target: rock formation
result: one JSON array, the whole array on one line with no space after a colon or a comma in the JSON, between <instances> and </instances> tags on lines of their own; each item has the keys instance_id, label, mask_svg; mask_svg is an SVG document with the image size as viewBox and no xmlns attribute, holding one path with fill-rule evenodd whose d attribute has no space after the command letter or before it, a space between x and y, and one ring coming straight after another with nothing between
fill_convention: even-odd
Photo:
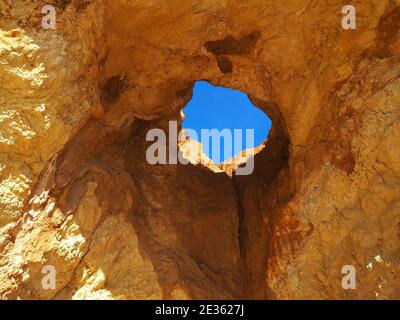
<instances>
[{"instance_id":1,"label":"rock formation","mask_svg":"<svg viewBox=\"0 0 400 320\"><path fill-rule=\"evenodd\" d=\"M242 164L244 166L247 162L252 160L254 156L264 149L267 141L265 141L257 147L245 149L232 157L222 162L217 164L204 153L204 149L202 143L189 137L183 128L182 135L185 137L179 140L178 147L183 159L187 159L189 163L207 168L213 172L218 173L225 172L230 178L235 174L242 175L236 171ZM251 168L246 172L246 175L251 172ZM187 162L183 162L184 165Z\"/></svg>"},{"instance_id":2,"label":"rock formation","mask_svg":"<svg viewBox=\"0 0 400 320\"><path fill-rule=\"evenodd\" d=\"M146 0L0 0L0 298L7 299L176 299L182 298L311 299L392 299L400 297L400 2L396 0L369 0L353 2L357 12L357 28L346 30L341 27L343 1L279 0ZM179 111L190 101L193 82L202 79L221 86L241 90L273 120L273 126L266 146L255 158L255 172L248 176L233 176L190 165L150 165L146 160L146 134L150 128L167 129L169 120L180 120ZM342 267L352 265L356 271L356 289L345 290L342 286ZM57 20L56 29L44 29L42 7L49 4L55 8ZM52 266L56 272L56 288L43 288L44 266Z\"/></svg>"}]
</instances>

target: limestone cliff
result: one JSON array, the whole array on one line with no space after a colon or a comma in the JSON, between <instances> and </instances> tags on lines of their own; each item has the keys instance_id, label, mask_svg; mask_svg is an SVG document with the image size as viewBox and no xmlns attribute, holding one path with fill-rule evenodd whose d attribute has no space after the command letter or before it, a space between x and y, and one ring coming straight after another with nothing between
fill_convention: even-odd
<instances>
[{"instance_id":1,"label":"limestone cliff","mask_svg":"<svg viewBox=\"0 0 400 320\"><path fill-rule=\"evenodd\" d=\"M374 0L352 1L357 10L357 29L347 31L341 27L343 1L269 0L46 0L0 0L0 297L6 299L57 299L250 298L264 299L319 298L348 299L400 299L400 0ZM168 120L180 120L179 112L189 101L194 81L202 79L221 86L241 90L273 120L273 126L266 146L255 158L255 172L248 176L233 176L190 165L150 165L146 160L146 134L150 128L168 128ZM357 288L345 291L341 286L343 265L353 265L357 273ZM56 29L42 29L42 7L49 4L55 8L57 20ZM43 266L54 266L57 275L55 289L43 289Z\"/></svg>"}]
</instances>

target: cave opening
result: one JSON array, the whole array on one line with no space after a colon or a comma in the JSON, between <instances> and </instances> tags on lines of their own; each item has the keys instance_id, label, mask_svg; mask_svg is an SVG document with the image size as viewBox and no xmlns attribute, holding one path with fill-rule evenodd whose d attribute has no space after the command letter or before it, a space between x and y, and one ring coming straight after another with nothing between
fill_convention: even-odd
<instances>
[{"instance_id":1,"label":"cave opening","mask_svg":"<svg viewBox=\"0 0 400 320\"><path fill-rule=\"evenodd\" d=\"M193 92L193 96L181 113L183 121L182 126L185 138L180 145L180 149L184 157L193 163L201 163L215 172L225 171L228 175L232 176L232 172L245 163L264 148L272 125L271 119L260 109L256 107L246 94L241 91L214 85L206 81L195 81ZM249 170L246 174L253 171Z\"/></svg>"}]
</instances>

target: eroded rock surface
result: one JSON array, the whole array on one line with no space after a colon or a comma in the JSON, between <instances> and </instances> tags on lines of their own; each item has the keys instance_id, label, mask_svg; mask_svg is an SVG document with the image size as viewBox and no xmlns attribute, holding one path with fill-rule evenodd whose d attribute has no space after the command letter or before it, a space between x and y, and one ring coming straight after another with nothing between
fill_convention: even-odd
<instances>
[{"instance_id":1,"label":"eroded rock surface","mask_svg":"<svg viewBox=\"0 0 400 320\"><path fill-rule=\"evenodd\" d=\"M400 298L400 34L400 1L394 0L357 2L357 29L345 30L340 27L342 1L323 2L264 0L240 1L95 0L47 1L0 1L0 297L10 299L21 299L238 298L277 299L294 298ZM248 176L228 176L190 165L150 165L146 160L146 132L152 128L168 128L168 120L180 120L179 112L189 100L194 81L201 79L248 93L250 99L273 119L273 126L265 149L255 156L255 172ZM41 27L42 7L51 3L57 11L57 28L46 30ZM357 289L345 290L341 287L343 265L353 265L357 271ZM42 288L43 266L53 266L57 272L56 288L48 290Z\"/></svg>"}]
</instances>

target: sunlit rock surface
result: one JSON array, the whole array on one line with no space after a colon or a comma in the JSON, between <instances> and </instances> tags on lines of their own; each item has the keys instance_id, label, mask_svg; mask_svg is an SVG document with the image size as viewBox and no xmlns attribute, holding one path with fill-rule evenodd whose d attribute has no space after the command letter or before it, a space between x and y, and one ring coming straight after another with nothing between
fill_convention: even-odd
<instances>
[{"instance_id":1,"label":"sunlit rock surface","mask_svg":"<svg viewBox=\"0 0 400 320\"><path fill-rule=\"evenodd\" d=\"M340 27L342 0L324 2L265 0L240 1L132 0L0 1L0 297L8 299L126 299L233 298L288 299L292 298L381 299L399 298L400 232L400 1L374 0L357 2L357 30L344 30ZM168 120L180 120L179 112L189 100L194 81L203 79L215 85L241 90L273 120L273 126L265 149L255 156L255 172L249 176L232 176L191 165L150 165L146 160L146 132L152 128L168 129ZM57 11L57 30L44 30L41 25L42 6L51 3ZM357 273L357 290L343 290L341 269L345 265L355 266ZM55 289L45 290L42 285L43 266L52 265L57 273Z\"/></svg>"}]
</instances>

